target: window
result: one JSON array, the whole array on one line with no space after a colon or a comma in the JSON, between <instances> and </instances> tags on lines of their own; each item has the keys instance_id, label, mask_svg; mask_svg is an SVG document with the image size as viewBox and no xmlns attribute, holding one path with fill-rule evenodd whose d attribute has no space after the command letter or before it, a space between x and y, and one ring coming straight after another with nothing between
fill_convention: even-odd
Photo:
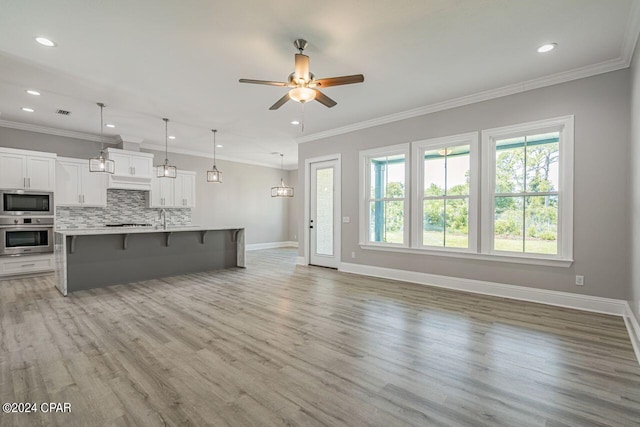
<instances>
[{"instance_id":1,"label":"window","mask_svg":"<svg viewBox=\"0 0 640 427\"><path fill-rule=\"evenodd\" d=\"M413 170L416 175L414 179L416 191L414 198L413 225L415 246L431 249L450 249L477 252L476 232L477 216L477 151L478 141L477 132L449 137L432 139L413 143Z\"/></svg>"},{"instance_id":2,"label":"window","mask_svg":"<svg viewBox=\"0 0 640 427\"><path fill-rule=\"evenodd\" d=\"M568 259L572 258L573 117L562 118L483 131L483 173L486 177L486 187L483 193L483 252L519 256Z\"/></svg>"},{"instance_id":3,"label":"window","mask_svg":"<svg viewBox=\"0 0 640 427\"><path fill-rule=\"evenodd\" d=\"M364 243L383 244L403 246L408 246L408 203L407 196L409 192L408 180L409 169L406 164L408 157L408 143L398 146L361 152L360 157L361 166L364 170L361 177L363 187L361 192L364 196L364 207L361 211L360 221L361 227L360 241Z\"/></svg>"},{"instance_id":4,"label":"window","mask_svg":"<svg viewBox=\"0 0 640 427\"><path fill-rule=\"evenodd\" d=\"M360 244L367 249L415 253L434 253L442 256L557 266L571 266L573 253L573 115L482 131L480 141L477 132L432 139L360 152Z\"/></svg>"}]
</instances>

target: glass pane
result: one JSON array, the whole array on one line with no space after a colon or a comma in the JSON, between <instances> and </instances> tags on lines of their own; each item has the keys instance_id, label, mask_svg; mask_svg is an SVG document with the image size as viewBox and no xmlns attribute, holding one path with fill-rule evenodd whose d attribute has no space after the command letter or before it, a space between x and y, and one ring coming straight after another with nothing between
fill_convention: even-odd
<instances>
[{"instance_id":1,"label":"glass pane","mask_svg":"<svg viewBox=\"0 0 640 427\"><path fill-rule=\"evenodd\" d=\"M7 231L6 236L5 247L10 248L48 245L48 232L45 230L36 230L32 231Z\"/></svg>"},{"instance_id":2,"label":"glass pane","mask_svg":"<svg viewBox=\"0 0 640 427\"><path fill-rule=\"evenodd\" d=\"M558 252L558 244L557 240L558 232L557 228L558 216L558 196L532 196L527 198L525 222L525 252L529 253L550 254L556 255Z\"/></svg>"},{"instance_id":3,"label":"glass pane","mask_svg":"<svg viewBox=\"0 0 640 427\"><path fill-rule=\"evenodd\" d=\"M524 137L505 139L496 141L496 193L518 193L523 191L524 187L524 158L525 154L524 147Z\"/></svg>"},{"instance_id":4,"label":"glass pane","mask_svg":"<svg viewBox=\"0 0 640 427\"><path fill-rule=\"evenodd\" d=\"M444 200L423 200L423 245L444 247Z\"/></svg>"},{"instance_id":5,"label":"glass pane","mask_svg":"<svg viewBox=\"0 0 640 427\"><path fill-rule=\"evenodd\" d=\"M527 137L527 192L546 192L558 190L559 154L559 132L555 132Z\"/></svg>"},{"instance_id":6,"label":"glass pane","mask_svg":"<svg viewBox=\"0 0 640 427\"><path fill-rule=\"evenodd\" d=\"M450 199L446 201L446 224L445 247L468 248L468 199Z\"/></svg>"},{"instance_id":7,"label":"glass pane","mask_svg":"<svg viewBox=\"0 0 640 427\"><path fill-rule=\"evenodd\" d=\"M334 235L334 199L333 176L334 169L332 168L316 169L316 210L315 214L316 222L316 254L333 256L334 243L333 239Z\"/></svg>"},{"instance_id":8,"label":"glass pane","mask_svg":"<svg viewBox=\"0 0 640 427\"><path fill-rule=\"evenodd\" d=\"M424 196L440 196L445 194L445 161L444 152L440 153L439 150L429 150L424 153L424 160L423 164L424 170Z\"/></svg>"},{"instance_id":9,"label":"glass pane","mask_svg":"<svg viewBox=\"0 0 640 427\"><path fill-rule=\"evenodd\" d=\"M403 153L402 155L379 157L370 159L371 178L371 190L370 197L374 199L383 198L404 198L405 178L405 157Z\"/></svg>"},{"instance_id":10,"label":"glass pane","mask_svg":"<svg viewBox=\"0 0 640 427\"><path fill-rule=\"evenodd\" d=\"M370 203L369 239L373 242L396 243L400 244L404 243L404 201L375 201Z\"/></svg>"},{"instance_id":11,"label":"glass pane","mask_svg":"<svg viewBox=\"0 0 640 427\"><path fill-rule=\"evenodd\" d=\"M514 197L495 197L494 234L494 249L502 251L523 252L523 197L518 196Z\"/></svg>"},{"instance_id":12,"label":"glass pane","mask_svg":"<svg viewBox=\"0 0 640 427\"><path fill-rule=\"evenodd\" d=\"M451 147L447 149L446 167L447 179L447 195L469 195L470 165L469 145L465 146Z\"/></svg>"},{"instance_id":13,"label":"glass pane","mask_svg":"<svg viewBox=\"0 0 640 427\"><path fill-rule=\"evenodd\" d=\"M3 198L4 206L4 210L8 212L24 211L35 212L48 212L50 209L50 196L46 194L39 195L27 194L17 194L5 193Z\"/></svg>"}]
</instances>

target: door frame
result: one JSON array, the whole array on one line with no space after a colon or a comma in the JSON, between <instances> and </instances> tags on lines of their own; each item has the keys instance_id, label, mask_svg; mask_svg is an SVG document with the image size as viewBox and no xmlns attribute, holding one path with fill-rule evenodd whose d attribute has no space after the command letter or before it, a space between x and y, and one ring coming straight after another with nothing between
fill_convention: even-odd
<instances>
[{"instance_id":1,"label":"door frame","mask_svg":"<svg viewBox=\"0 0 640 427\"><path fill-rule=\"evenodd\" d=\"M316 157L305 159L305 167L304 186L305 190L303 227L304 231L304 265L309 265L310 261L310 233L309 224L310 220L311 182L311 164L327 161L337 161L337 165L334 177L334 184L335 204L334 209L337 209L337 215L335 227L336 232L335 253L339 269L341 265L341 247L342 243L341 234L342 225L341 192L342 185L341 176L341 153Z\"/></svg>"}]
</instances>

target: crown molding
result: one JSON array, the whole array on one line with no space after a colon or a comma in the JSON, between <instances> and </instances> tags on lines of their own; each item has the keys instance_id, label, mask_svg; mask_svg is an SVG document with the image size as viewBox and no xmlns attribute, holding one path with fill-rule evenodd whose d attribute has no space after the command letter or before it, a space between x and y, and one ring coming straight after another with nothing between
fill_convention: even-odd
<instances>
[{"instance_id":1,"label":"crown molding","mask_svg":"<svg viewBox=\"0 0 640 427\"><path fill-rule=\"evenodd\" d=\"M455 108L523 92L609 72L629 67L630 59L620 57L615 59L562 72L477 93L401 112L332 129L296 138L296 142L301 144L372 127L399 121L441 111Z\"/></svg>"},{"instance_id":2,"label":"crown molding","mask_svg":"<svg viewBox=\"0 0 640 427\"><path fill-rule=\"evenodd\" d=\"M123 135L123 136L106 137L102 138L98 135L31 124L4 120L0 120L0 127L15 129L77 139L82 141L91 142L103 142L106 144L118 144L125 140L131 142L143 139L136 137ZM216 155L217 159L252 165L279 169L278 165L244 160L236 157L223 155ZM210 153L193 150L174 148L167 150L172 153L189 155L197 157L214 158ZM165 151L165 146L141 142L140 147L146 149L160 151ZM296 170L298 166L290 167L285 166L284 170Z\"/></svg>"},{"instance_id":3,"label":"crown molding","mask_svg":"<svg viewBox=\"0 0 640 427\"><path fill-rule=\"evenodd\" d=\"M232 156L216 154L216 160L223 160L231 162L239 163L276 169L280 169L280 166L262 162L251 161L245 160ZM201 151L178 148L173 147L168 150L169 153L182 154L196 157L213 159L213 155L210 153ZM139 146L143 149L164 152L165 148L164 146L150 143L143 143ZM296 166L290 167L284 166L284 169L289 171L298 169L297 164Z\"/></svg>"},{"instance_id":4,"label":"crown molding","mask_svg":"<svg viewBox=\"0 0 640 427\"><path fill-rule=\"evenodd\" d=\"M622 53L621 57L627 61L628 66L630 66L640 33L640 2L636 1L633 1L627 23L624 39L622 45Z\"/></svg>"},{"instance_id":5,"label":"crown molding","mask_svg":"<svg viewBox=\"0 0 640 427\"><path fill-rule=\"evenodd\" d=\"M120 142L119 138L115 137L101 137L97 135L86 133L43 126L5 120L0 120L0 127L22 130L46 134L71 138L94 142L103 142L109 144L115 144Z\"/></svg>"}]
</instances>

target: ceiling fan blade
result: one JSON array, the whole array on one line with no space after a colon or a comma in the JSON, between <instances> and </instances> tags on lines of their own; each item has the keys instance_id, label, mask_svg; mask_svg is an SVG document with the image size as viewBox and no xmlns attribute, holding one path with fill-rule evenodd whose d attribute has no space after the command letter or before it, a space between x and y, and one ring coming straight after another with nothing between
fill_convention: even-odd
<instances>
[{"instance_id":1,"label":"ceiling fan blade","mask_svg":"<svg viewBox=\"0 0 640 427\"><path fill-rule=\"evenodd\" d=\"M316 94L315 100L319 102L329 108L333 107L338 104L337 103L337 102L327 96L315 88L314 90Z\"/></svg>"},{"instance_id":2,"label":"ceiling fan blade","mask_svg":"<svg viewBox=\"0 0 640 427\"><path fill-rule=\"evenodd\" d=\"M302 54L295 54L295 70L294 75L296 79L302 79L306 82L310 79L309 72L309 56Z\"/></svg>"},{"instance_id":3,"label":"ceiling fan blade","mask_svg":"<svg viewBox=\"0 0 640 427\"><path fill-rule=\"evenodd\" d=\"M288 92L268 109L270 110L276 110L286 103L286 102L290 100L289 94Z\"/></svg>"},{"instance_id":4,"label":"ceiling fan blade","mask_svg":"<svg viewBox=\"0 0 640 427\"><path fill-rule=\"evenodd\" d=\"M344 76L328 78L318 79L314 82L317 87L323 88L333 86L344 85L364 82L364 77L361 73L356 75Z\"/></svg>"},{"instance_id":5,"label":"ceiling fan blade","mask_svg":"<svg viewBox=\"0 0 640 427\"><path fill-rule=\"evenodd\" d=\"M283 82L267 81L263 80L245 79L239 79L239 82L242 83L258 84L265 85L277 86L282 87L287 86L287 83Z\"/></svg>"}]
</instances>

